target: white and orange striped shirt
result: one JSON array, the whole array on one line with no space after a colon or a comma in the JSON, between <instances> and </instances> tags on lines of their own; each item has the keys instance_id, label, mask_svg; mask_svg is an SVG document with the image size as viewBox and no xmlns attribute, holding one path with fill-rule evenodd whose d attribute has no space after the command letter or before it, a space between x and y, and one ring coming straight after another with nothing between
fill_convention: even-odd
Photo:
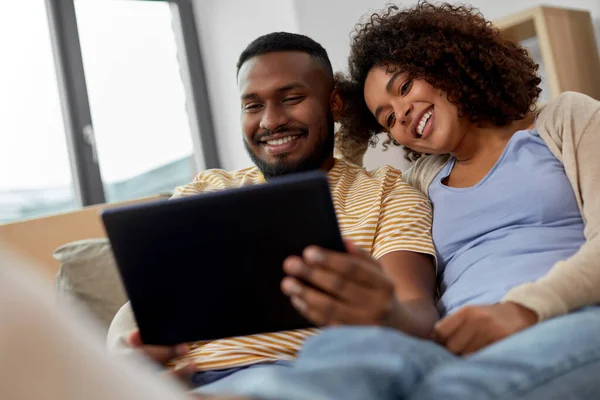
<instances>
[{"instance_id":1,"label":"white and orange striped shirt","mask_svg":"<svg viewBox=\"0 0 600 400\"><path fill-rule=\"evenodd\" d=\"M362 168L337 159L328 176L334 206L342 236L352 240L376 259L395 251L411 251L436 256L431 236L432 212L428 198L402 180L400 171L387 166L369 172ZM174 363L194 361L199 371L223 369L279 360L292 360L307 338L317 333L316 328L229 338L192 344L190 353ZM264 177L256 166L236 171L210 170L200 173L191 184L176 189L175 197L194 195L205 192L265 183Z\"/></svg>"}]
</instances>

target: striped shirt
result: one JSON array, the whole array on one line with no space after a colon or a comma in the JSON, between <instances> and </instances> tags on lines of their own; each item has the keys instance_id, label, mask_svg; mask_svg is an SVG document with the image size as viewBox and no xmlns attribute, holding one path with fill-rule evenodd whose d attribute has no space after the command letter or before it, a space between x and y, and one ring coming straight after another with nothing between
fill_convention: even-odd
<instances>
[{"instance_id":1,"label":"striped shirt","mask_svg":"<svg viewBox=\"0 0 600 400\"><path fill-rule=\"evenodd\" d=\"M335 210L342 236L352 240L376 259L395 251L411 251L435 256L431 234L432 212L429 200L422 194L403 181L400 172L388 166L369 172L362 168L337 159L328 174L328 178ZM173 364L192 361L200 371L224 369L280 360L292 360L307 338L317 333L318 329L299 330L252 335L191 344L191 351L185 356L177 360ZM194 195L206 192L259 184L266 182L258 168L252 167L236 171L210 170L200 173L191 184L176 189L175 197Z\"/></svg>"}]
</instances>

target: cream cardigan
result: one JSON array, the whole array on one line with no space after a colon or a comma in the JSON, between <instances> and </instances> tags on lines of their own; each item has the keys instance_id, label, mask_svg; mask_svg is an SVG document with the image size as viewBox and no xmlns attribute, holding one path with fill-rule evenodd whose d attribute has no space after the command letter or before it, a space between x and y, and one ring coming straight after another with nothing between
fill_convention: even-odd
<instances>
[{"instance_id":1,"label":"cream cardigan","mask_svg":"<svg viewBox=\"0 0 600 400\"><path fill-rule=\"evenodd\" d=\"M520 304L536 312L541 320L564 314L581 307L600 303L600 102L585 95L573 92L565 92L541 109L536 117L535 125L538 132L554 155L563 163L567 176L575 194L585 225L584 233L586 241L574 255L566 260L557 262L545 276L534 282L523 284L512 289L503 297L503 302L510 301ZM449 158L449 155L433 155L420 158L404 176L407 181L427 195L429 186Z\"/></svg>"}]
</instances>

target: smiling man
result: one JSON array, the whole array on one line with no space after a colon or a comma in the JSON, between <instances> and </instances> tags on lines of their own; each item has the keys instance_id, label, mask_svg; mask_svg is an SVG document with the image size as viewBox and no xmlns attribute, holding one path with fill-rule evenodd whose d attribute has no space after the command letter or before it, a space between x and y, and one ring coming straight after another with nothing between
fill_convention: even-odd
<instances>
[{"instance_id":1,"label":"smiling man","mask_svg":"<svg viewBox=\"0 0 600 400\"><path fill-rule=\"evenodd\" d=\"M238 64L238 85L241 93L242 109L242 127L244 134L244 144L252 160L266 179L281 175L318 169L329 171L334 165L333 153L334 141L334 117L332 112L339 113L342 107L341 98L334 92L331 67L328 60L318 54L314 56L300 51L288 52L272 52L249 58L256 49L252 48L243 53ZM299 70L298 66L308 67Z\"/></svg>"},{"instance_id":2,"label":"smiling man","mask_svg":"<svg viewBox=\"0 0 600 400\"><path fill-rule=\"evenodd\" d=\"M211 170L200 173L191 184L177 189L177 196L197 195L204 192L264 183L273 177L317 169L327 172L334 205L342 235L353 242L347 244L349 255L308 248L303 257L289 257L282 267L288 276L282 283L282 288L296 308L318 326L347 324L360 325L384 325L421 337L428 337L438 317L433 301L435 293L434 250L431 237L431 212L429 200L402 180L400 172L387 166L370 173L360 167L334 158L334 122L343 109L343 103L334 85L332 68L325 49L308 37L289 33L272 33L254 40L239 57L237 81L240 93L243 141L256 166L236 171ZM289 367L306 338L316 334L316 330L300 330L262 334L166 348L142 345L130 308L126 304L115 317L109 335L109 346L114 348L137 347L160 363L165 363L178 356L179 375L192 378L192 384L210 392L227 393L243 382L248 383L244 373ZM321 290L302 285L306 280ZM200 304L199 313L189 318L203 318ZM235 266L222 266L230 269L235 280ZM193 267L203 268L200 257Z\"/></svg>"}]
</instances>

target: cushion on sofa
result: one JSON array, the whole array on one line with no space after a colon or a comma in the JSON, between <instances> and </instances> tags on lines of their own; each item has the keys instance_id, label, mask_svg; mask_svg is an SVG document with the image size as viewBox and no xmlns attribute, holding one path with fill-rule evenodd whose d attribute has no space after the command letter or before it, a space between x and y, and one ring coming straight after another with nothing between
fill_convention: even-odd
<instances>
[{"instance_id":1,"label":"cushion on sofa","mask_svg":"<svg viewBox=\"0 0 600 400\"><path fill-rule=\"evenodd\" d=\"M121 306L126 303L127 297L118 272L110 244L108 239L87 239L66 244L56 249L53 254L54 258L60 262L61 266L57 276L56 285L59 301L75 303L87 308L99 321L103 327L107 330L114 316Z\"/></svg>"}]
</instances>

